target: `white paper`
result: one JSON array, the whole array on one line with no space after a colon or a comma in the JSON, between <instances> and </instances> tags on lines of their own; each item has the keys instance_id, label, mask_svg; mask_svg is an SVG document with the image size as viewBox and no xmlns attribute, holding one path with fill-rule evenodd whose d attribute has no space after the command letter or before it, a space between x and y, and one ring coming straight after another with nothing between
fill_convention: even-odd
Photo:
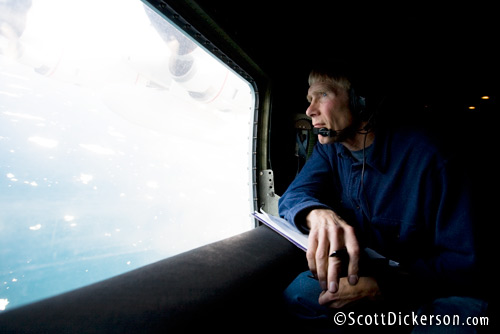
<instances>
[{"instance_id":1,"label":"white paper","mask_svg":"<svg viewBox=\"0 0 500 334\"><path fill-rule=\"evenodd\" d=\"M284 237L294 244L299 248L305 251L307 250L308 240L308 236L297 229L295 225L282 218L271 215L261 210L261 212L254 212L253 216Z\"/></svg>"}]
</instances>

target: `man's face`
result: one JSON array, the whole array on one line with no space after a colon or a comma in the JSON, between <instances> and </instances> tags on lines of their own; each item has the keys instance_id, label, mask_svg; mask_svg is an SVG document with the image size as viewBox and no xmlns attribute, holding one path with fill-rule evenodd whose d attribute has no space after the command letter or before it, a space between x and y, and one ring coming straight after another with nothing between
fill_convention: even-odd
<instances>
[{"instance_id":1,"label":"man's face","mask_svg":"<svg viewBox=\"0 0 500 334\"><path fill-rule=\"evenodd\" d=\"M313 126L316 128L327 128L338 132L350 126L353 122L352 114L349 109L349 98L346 90L341 88L335 90L331 83L323 82L318 82L312 84L309 88L307 98L310 104L305 113L312 119ZM342 136L334 137L324 137L318 134L318 141L322 144L332 143L336 141L343 141Z\"/></svg>"}]
</instances>

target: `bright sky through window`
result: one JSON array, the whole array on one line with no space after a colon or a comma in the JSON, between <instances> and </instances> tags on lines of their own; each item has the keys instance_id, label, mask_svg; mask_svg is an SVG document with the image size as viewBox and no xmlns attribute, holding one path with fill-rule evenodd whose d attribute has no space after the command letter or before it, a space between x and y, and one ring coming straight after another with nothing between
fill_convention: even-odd
<instances>
[{"instance_id":1,"label":"bright sky through window","mask_svg":"<svg viewBox=\"0 0 500 334\"><path fill-rule=\"evenodd\" d=\"M104 279L195 247L245 231L254 226L250 217L249 142L254 100L251 86L139 0L7 0L0 3L1 20L0 45L0 232L0 311L14 307Z\"/></svg>"}]
</instances>

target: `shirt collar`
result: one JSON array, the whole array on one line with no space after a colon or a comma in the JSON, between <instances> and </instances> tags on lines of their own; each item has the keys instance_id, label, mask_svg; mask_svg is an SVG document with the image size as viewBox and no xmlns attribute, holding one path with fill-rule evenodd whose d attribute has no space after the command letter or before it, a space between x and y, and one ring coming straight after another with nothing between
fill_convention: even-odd
<instances>
[{"instance_id":1,"label":"shirt collar","mask_svg":"<svg viewBox=\"0 0 500 334\"><path fill-rule=\"evenodd\" d=\"M377 131L373 143L373 149L370 153L366 158L366 163L371 167L382 173L386 172L390 151L389 153L388 145L389 147L388 134L384 131ZM345 146L339 143L334 143L337 148L338 156L344 158L352 159L350 152Z\"/></svg>"}]
</instances>

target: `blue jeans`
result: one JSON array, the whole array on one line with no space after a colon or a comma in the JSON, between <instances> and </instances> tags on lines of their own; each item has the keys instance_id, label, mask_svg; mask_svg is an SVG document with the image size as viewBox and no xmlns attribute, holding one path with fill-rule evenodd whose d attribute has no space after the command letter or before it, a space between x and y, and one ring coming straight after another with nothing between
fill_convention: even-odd
<instances>
[{"instance_id":1,"label":"blue jeans","mask_svg":"<svg viewBox=\"0 0 500 334\"><path fill-rule=\"evenodd\" d=\"M483 300L469 297L460 297L456 296L436 299L430 303L413 310L404 310L398 311L374 303L360 303L338 310L331 309L318 303L318 297L322 291L317 280L312 278L311 272L307 271L298 276L288 287L284 292L285 301L289 312L298 327L303 327L307 333L372 333L376 330L382 329L387 333L412 333L416 334L431 333L477 333L477 327L466 324L468 317L485 317L488 303ZM453 326L454 321L460 325Z\"/></svg>"}]
</instances>

